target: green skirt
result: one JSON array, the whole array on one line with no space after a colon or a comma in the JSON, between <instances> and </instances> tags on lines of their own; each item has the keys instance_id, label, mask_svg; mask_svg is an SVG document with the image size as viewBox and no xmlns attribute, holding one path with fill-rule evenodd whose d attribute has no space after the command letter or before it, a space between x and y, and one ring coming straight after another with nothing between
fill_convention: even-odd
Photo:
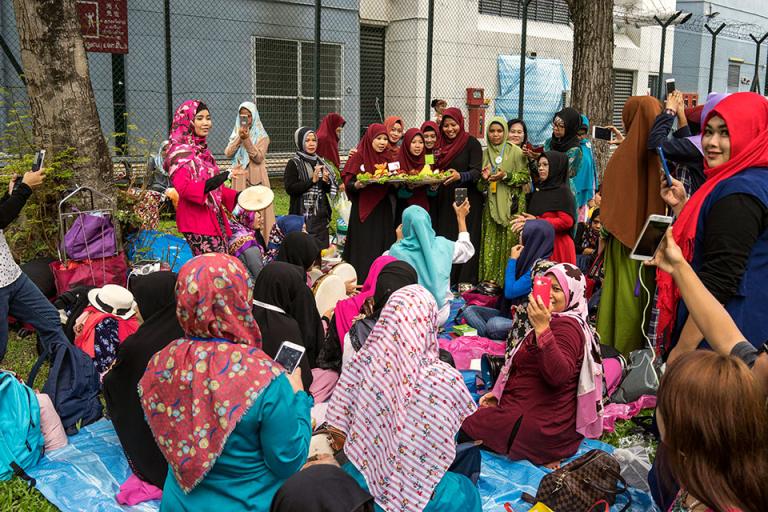
<instances>
[{"instance_id":1,"label":"green skirt","mask_svg":"<svg viewBox=\"0 0 768 512\"><path fill-rule=\"evenodd\" d=\"M511 226L502 226L495 222L491 216L487 202L483 210L482 225L482 240L480 249L479 276L480 281L493 281L503 287L506 268L512 247L518 243L519 236L511 230Z\"/></svg>"}]
</instances>

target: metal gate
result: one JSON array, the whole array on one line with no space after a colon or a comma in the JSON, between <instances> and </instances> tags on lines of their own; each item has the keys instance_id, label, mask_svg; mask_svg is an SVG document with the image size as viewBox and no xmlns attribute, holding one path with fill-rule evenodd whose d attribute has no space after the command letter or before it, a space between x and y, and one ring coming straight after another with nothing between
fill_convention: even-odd
<instances>
[{"instance_id":1,"label":"metal gate","mask_svg":"<svg viewBox=\"0 0 768 512\"><path fill-rule=\"evenodd\" d=\"M383 122L385 85L385 27L380 26L360 25L360 129L362 135L369 124Z\"/></svg>"},{"instance_id":2,"label":"metal gate","mask_svg":"<svg viewBox=\"0 0 768 512\"><path fill-rule=\"evenodd\" d=\"M622 122L622 111L625 104L629 97L633 95L634 87L634 72L629 70L615 70L613 72L613 125L620 129L626 134L626 130Z\"/></svg>"}]
</instances>

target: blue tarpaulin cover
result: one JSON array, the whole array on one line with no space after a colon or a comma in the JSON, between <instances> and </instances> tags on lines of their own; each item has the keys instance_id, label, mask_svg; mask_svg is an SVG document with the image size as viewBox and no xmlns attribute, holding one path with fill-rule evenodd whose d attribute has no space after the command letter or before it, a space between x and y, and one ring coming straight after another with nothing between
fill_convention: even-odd
<instances>
[{"instance_id":1,"label":"blue tarpaulin cover","mask_svg":"<svg viewBox=\"0 0 768 512\"><path fill-rule=\"evenodd\" d=\"M188 261L193 257L191 250L185 239L173 235L153 230L144 230L130 237L127 249L127 256L131 262L142 259L155 260L161 260L170 264L172 272L178 272L182 265Z\"/></svg>"}]
</instances>

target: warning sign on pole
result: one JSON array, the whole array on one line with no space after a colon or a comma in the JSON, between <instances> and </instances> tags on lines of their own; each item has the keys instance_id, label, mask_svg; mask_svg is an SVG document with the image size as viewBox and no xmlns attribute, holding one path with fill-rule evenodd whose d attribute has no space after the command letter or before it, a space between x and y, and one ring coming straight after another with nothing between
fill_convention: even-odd
<instances>
[{"instance_id":1,"label":"warning sign on pole","mask_svg":"<svg viewBox=\"0 0 768 512\"><path fill-rule=\"evenodd\" d=\"M116 53L123 54L128 53L128 47L127 0L77 0L77 8L86 50L92 52Z\"/></svg>"}]
</instances>

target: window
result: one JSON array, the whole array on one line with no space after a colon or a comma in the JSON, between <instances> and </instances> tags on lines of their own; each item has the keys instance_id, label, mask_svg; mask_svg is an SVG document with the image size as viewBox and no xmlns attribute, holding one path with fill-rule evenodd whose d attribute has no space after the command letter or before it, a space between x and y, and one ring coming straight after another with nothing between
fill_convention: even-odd
<instances>
[{"instance_id":1,"label":"window","mask_svg":"<svg viewBox=\"0 0 768 512\"><path fill-rule=\"evenodd\" d=\"M314 42L271 39L255 37L253 65L254 69L254 93L261 120L270 137L270 150L274 152L291 152L295 150L293 139L294 132L298 127L306 125L310 126L314 125ZM340 111L342 95L342 46L337 44L320 43L320 111L321 117L330 112Z\"/></svg>"},{"instance_id":2,"label":"window","mask_svg":"<svg viewBox=\"0 0 768 512\"><path fill-rule=\"evenodd\" d=\"M528 7L528 20L560 24L568 24L570 20L569 11L567 4L565 0L532 0ZM520 0L479 0L479 10L480 14L485 14L517 18L521 18L523 9Z\"/></svg>"},{"instance_id":3,"label":"window","mask_svg":"<svg viewBox=\"0 0 768 512\"><path fill-rule=\"evenodd\" d=\"M736 63L729 63L728 69L727 84L727 93L739 92L740 72L740 64Z\"/></svg>"},{"instance_id":4,"label":"window","mask_svg":"<svg viewBox=\"0 0 768 512\"><path fill-rule=\"evenodd\" d=\"M656 96L657 92L659 76L654 74L649 74L648 77L648 88L650 92L650 95L655 96Z\"/></svg>"}]
</instances>

